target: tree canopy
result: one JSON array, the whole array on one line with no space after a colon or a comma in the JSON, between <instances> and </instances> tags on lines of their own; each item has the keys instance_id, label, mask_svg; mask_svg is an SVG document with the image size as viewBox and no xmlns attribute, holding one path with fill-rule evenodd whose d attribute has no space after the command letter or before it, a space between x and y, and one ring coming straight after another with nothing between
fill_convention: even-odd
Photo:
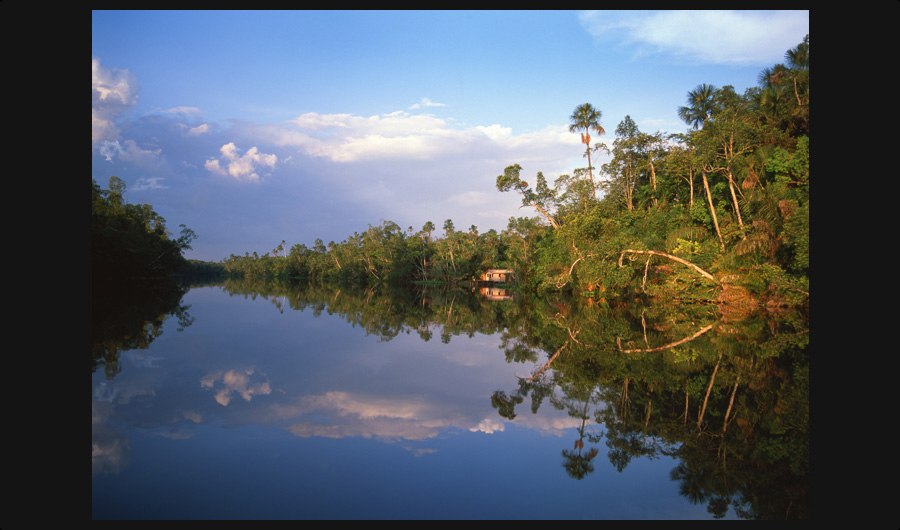
<instances>
[{"instance_id":1,"label":"tree canopy","mask_svg":"<svg viewBox=\"0 0 900 530\"><path fill-rule=\"evenodd\" d=\"M168 277L187 264L182 252L191 248L190 243L197 235L182 224L180 235L176 238L167 230L166 221L147 204L130 204L125 201L126 186L123 180L114 176L109 179L109 189L105 190L92 178L92 273L94 281L106 281L127 279Z\"/></svg>"}]
</instances>

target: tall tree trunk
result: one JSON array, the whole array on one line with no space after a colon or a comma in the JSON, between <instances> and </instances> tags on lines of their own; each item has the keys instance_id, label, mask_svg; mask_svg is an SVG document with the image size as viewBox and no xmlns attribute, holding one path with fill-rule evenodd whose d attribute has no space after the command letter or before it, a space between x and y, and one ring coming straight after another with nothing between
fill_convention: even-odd
<instances>
[{"instance_id":1,"label":"tall tree trunk","mask_svg":"<svg viewBox=\"0 0 900 530\"><path fill-rule=\"evenodd\" d=\"M740 376L738 376L735 382L732 393L730 398L728 407L725 414L722 431L724 435L726 431L729 421L729 415L732 408L736 392L740 378Z\"/></svg>"},{"instance_id":2,"label":"tall tree trunk","mask_svg":"<svg viewBox=\"0 0 900 530\"><path fill-rule=\"evenodd\" d=\"M627 205L628 212L633 211L634 207L633 202L633 196L634 192L633 188L634 182L634 174L632 170L632 165L630 159L627 164L626 173L626 184L625 189Z\"/></svg>"},{"instance_id":3,"label":"tall tree trunk","mask_svg":"<svg viewBox=\"0 0 900 530\"><path fill-rule=\"evenodd\" d=\"M739 227L743 228L742 218L739 207L739 203L736 195L734 182L733 173L729 166L728 170L728 175L729 187L733 203L734 210L735 210L738 222Z\"/></svg>"},{"instance_id":4,"label":"tall tree trunk","mask_svg":"<svg viewBox=\"0 0 900 530\"><path fill-rule=\"evenodd\" d=\"M689 206L691 207L693 206L694 198L693 174L693 169L692 167L689 171L689 187L690 193Z\"/></svg>"},{"instance_id":5,"label":"tall tree trunk","mask_svg":"<svg viewBox=\"0 0 900 530\"><path fill-rule=\"evenodd\" d=\"M550 223L554 229L558 228L558 224L553 220L551 216L544 211L541 207L536 204L529 204L528 206L536 208ZM521 208L526 206L522 206Z\"/></svg>"},{"instance_id":6,"label":"tall tree trunk","mask_svg":"<svg viewBox=\"0 0 900 530\"><path fill-rule=\"evenodd\" d=\"M713 386L716 374L721 360L722 354L719 354L718 360L713 372L711 378L699 415L697 425L698 430L700 429L707 404L710 393Z\"/></svg>"},{"instance_id":7,"label":"tall tree trunk","mask_svg":"<svg viewBox=\"0 0 900 530\"><path fill-rule=\"evenodd\" d=\"M592 171L592 166L590 148L590 137L589 133L584 133L580 136L582 137L582 142L586 144L586 152L589 164L589 175L591 184L591 188L592 198L596 199L596 195L594 181Z\"/></svg>"},{"instance_id":8,"label":"tall tree trunk","mask_svg":"<svg viewBox=\"0 0 900 530\"><path fill-rule=\"evenodd\" d=\"M591 187L592 198L596 200L596 194L594 181L592 171L592 164L590 152L590 147L588 144L587 148L587 152L589 164L589 172Z\"/></svg>"},{"instance_id":9,"label":"tall tree trunk","mask_svg":"<svg viewBox=\"0 0 900 530\"><path fill-rule=\"evenodd\" d=\"M720 247L724 250L725 248L724 243L719 226L711 194L710 188L709 188L706 170L705 169L701 171L704 185L707 196L712 217L714 225L718 238L720 242Z\"/></svg>"}]
</instances>

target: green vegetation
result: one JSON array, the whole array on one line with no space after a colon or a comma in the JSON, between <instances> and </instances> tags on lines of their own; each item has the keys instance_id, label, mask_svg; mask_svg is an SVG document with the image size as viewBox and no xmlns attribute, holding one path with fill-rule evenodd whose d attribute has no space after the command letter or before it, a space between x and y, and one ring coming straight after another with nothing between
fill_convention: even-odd
<instances>
[{"instance_id":1,"label":"green vegetation","mask_svg":"<svg viewBox=\"0 0 900 530\"><path fill-rule=\"evenodd\" d=\"M165 220L147 204L130 205L124 201L125 182L114 176L109 179L109 190L103 190L92 178L92 277L94 281L111 282L109 281L155 278L167 278L188 264L182 255L183 251L190 248L190 242L197 236L182 224L180 236L174 240L166 228Z\"/></svg>"},{"instance_id":2,"label":"green vegetation","mask_svg":"<svg viewBox=\"0 0 900 530\"><path fill-rule=\"evenodd\" d=\"M222 262L230 276L326 279L360 282L466 282L490 268L514 269L517 289L538 292L563 290L599 301L637 294L694 301L711 300L756 306L760 304L795 305L807 302L809 262L809 36L785 55L785 62L760 72L759 85L739 94L732 88L701 84L687 94L686 105L677 112L690 128L684 135L642 132L629 115L616 128L613 144L591 143L590 131L604 135L600 111L588 103L577 106L570 119L572 132L580 132L589 166L556 178L551 186L540 171L530 183L522 178L520 165L511 163L496 180L497 191L518 193L536 217L510 217L506 230L479 233L476 226L460 232L448 218L440 234L432 221L404 231L396 223L384 220L338 243L316 240L313 249L299 243L288 251L283 244L262 255L230 256ZM598 168L592 167L591 156L608 153L611 160Z\"/></svg>"},{"instance_id":3,"label":"green vegetation","mask_svg":"<svg viewBox=\"0 0 900 530\"><path fill-rule=\"evenodd\" d=\"M316 239L312 249L301 243L287 249L284 241L269 252L230 256L213 268L232 277L298 278L349 281L361 283L464 282L477 278L489 267L515 270L515 288L531 292L563 291L600 301L639 295L693 301L714 301L757 306L761 304L794 305L807 303L809 262L809 37L785 54L785 62L761 71L758 85L738 94L732 86L701 84L687 93L686 105L677 112L690 128L683 134L646 133L627 115L616 128L613 143L591 142L590 132L603 135L602 112L588 103L577 106L570 118L570 131L580 132L589 166L549 181L540 171L531 182L524 179L519 164L511 163L495 181L499 192L516 192L535 217L510 217L506 230L480 233L475 225L458 231L451 219L444 220L442 232L429 220L419 230L384 220L338 242ZM184 265L180 253L195 235L185 227L180 238L171 240L162 220L147 206L130 206L122 202L123 183L114 177L107 192L93 183L93 254L95 274L164 275ZM590 160L605 152L610 160L597 169Z\"/></svg>"}]
</instances>

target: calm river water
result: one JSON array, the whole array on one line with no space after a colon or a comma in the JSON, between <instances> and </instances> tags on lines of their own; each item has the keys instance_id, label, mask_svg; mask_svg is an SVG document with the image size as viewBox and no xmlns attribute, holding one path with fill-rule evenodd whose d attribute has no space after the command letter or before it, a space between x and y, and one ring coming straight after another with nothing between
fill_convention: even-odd
<instances>
[{"instance_id":1,"label":"calm river water","mask_svg":"<svg viewBox=\"0 0 900 530\"><path fill-rule=\"evenodd\" d=\"M314 285L234 283L111 297L94 295L92 350L92 519L718 519L808 517L808 330L800 316L730 316L717 307L610 307L556 299L528 300L491 293L423 287L405 290Z\"/></svg>"}]
</instances>

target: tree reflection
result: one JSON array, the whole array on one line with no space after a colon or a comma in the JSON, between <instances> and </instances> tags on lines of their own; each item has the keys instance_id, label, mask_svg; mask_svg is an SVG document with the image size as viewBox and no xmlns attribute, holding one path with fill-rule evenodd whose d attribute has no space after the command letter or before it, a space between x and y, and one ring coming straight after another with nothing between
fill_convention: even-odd
<instances>
[{"instance_id":1,"label":"tree reflection","mask_svg":"<svg viewBox=\"0 0 900 530\"><path fill-rule=\"evenodd\" d=\"M587 474L594 471L594 466L592 460L599 454L599 450L595 447L590 447L587 452L583 453L585 433L585 429L587 425L589 399L585 399L581 407L569 407L569 415L581 418L581 424L578 429L579 437L575 442L573 451L565 449L561 452L564 459L562 466L570 477L580 480L584 478Z\"/></svg>"},{"instance_id":2,"label":"tree reflection","mask_svg":"<svg viewBox=\"0 0 900 530\"><path fill-rule=\"evenodd\" d=\"M515 407L536 388L557 407L583 419L574 448L562 450L567 475L580 480L593 470L595 453L584 447L584 442L597 443L602 436L585 433L588 418L603 427L609 462L620 473L635 459L675 458L679 463L670 475L678 483L682 495L692 503L705 503L712 517L723 518L731 508L740 518L807 518L808 512L808 328L805 314L781 315L720 313L715 307L622 307L615 309L573 305L562 307L557 299L540 311L536 303L528 316L530 335L517 340L542 353L546 361L531 360L534 376L521 379L512 399L499 390L493 400L503 418L515 419ZM536 412L540 401L532 401L532 409Z\"/></svg>"},{"instance_id":3,"label":"tree reflection","mask_svg":"<svg viewBox=\"0 0 900 530\"><path fill-rule=\"evenodd\" d=\"M146 281L92 286L92 373L102 367L109 380L120 372L119 358L122 351L147 348L161 334L163 322L172 316L177 318L180 331L194 322L188 311L189 307L180 303L188 288L169 281Z\"/></svg>"},{"instance_id":4,"label":"tree reflection","mask_svg":"<svg viewBox=\"0 0 900 530\"><path fill-rule=\"evenodd\" d=\"M582 304L559 295L549 298L518 296L514 299L493 299L468 290L424 285L402 290L385 284L358 286L230 279L221 288L230 295L269 300L276 311L309 311L314 315L333 314L385 342L405 333L428 341L437 335L446 344L458 336L497 334L505 361L529 367L527 376L501 383L489 403L505 421L519 421L517 407L526 406L536 415L548 404L578 421L575 443L560 451L565 474L580 481L594 472L603 442L611 467L624 474L635 459L673 458L677 463L670 475L687 501L706 505L711 517L722 518L731 510L743 519L803 519L808 517L809 461L809 399L808 320L805 314L741 314L706 305L642 305L631 303L616 307ZM109 377L117 372L117 351L153 341L166 315L175 314L188 325L187 308L178 306L180 292L165 295L166 304L149 304L131 324L100 322L113 313L94 302L93 369L103 366Z\"/></svg>"}]
</instances>

